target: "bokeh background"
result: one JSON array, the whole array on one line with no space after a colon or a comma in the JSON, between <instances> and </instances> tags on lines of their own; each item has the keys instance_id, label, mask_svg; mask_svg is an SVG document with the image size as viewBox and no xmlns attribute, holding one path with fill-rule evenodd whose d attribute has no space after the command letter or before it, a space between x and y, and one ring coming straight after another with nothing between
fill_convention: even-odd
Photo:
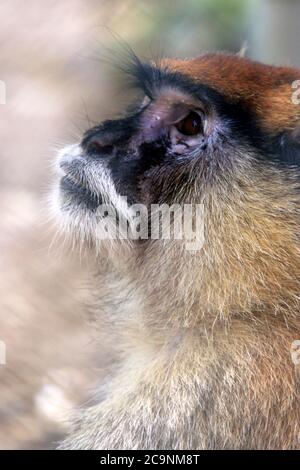
<instances>
[{"instance_id":1,"label":"bokeh background","mask_svg":"<svg viewBox=\"0 0 300 470\"><path fill-rule=\"evenodd\" d=\"M6 365L0 365L0 449L52 448L66 431L65 418L68 410L85 401L96 379L100 377L108 358L95 351L95 342L85 317L87 299L89 295L88 279L89 263L80 261L77 255L61 250L61 242L55 238L55 230L48 216L46 197L51 185L51 166L57 148L76 140L91 123L111 116L123 106L127 96L108 58L119 58L120 36L144 59L164 55L186 57L213 50L227 50L236 52L245 47L247 56L267 62L300 65L300 2L296 0L26 0L0 0L0 79L6 84L6 104L0 104L0 341L6 342Z\"/></svg>"}]
</instances>

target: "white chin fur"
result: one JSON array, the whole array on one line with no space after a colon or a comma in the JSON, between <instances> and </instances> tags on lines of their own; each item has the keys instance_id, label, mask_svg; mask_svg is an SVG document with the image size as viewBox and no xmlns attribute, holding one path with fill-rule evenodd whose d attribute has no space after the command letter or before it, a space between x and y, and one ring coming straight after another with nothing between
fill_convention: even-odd
<instances>
[{"instance_id":1,"label":"white chin fur","mask_svg":"<svg viewBox=\"0 0 300 470\"><path fill-rule=\"evenodd\" d=\"M70 163L75 159L81 160L81 163L86 166L85 173L87 177L89 188L95 195L101 195L104 204L113 207L116 212L125 220L129 220L131 215L129 207L125 198L118 194L111 176L110 170L106 168L104 164L100 159L97 161L88 161L88 157L85 157L80 144L73 144L65 147L59 151L57 157L55 165L56 180L50 196L50 210L59 225L59 229L65 234L70 236L81 243L86 242L95 242L98 246L98 243L110 238L107 234L107 224L105 228L101 222L101 209L93 211L84 205L80 205L74 200L73 204L69 197L67 204L65 196L60 187L60 179L67 174L60 166L61 162ZM114 240L106 240L111 243Z\"/></svg>"}]
</instances>

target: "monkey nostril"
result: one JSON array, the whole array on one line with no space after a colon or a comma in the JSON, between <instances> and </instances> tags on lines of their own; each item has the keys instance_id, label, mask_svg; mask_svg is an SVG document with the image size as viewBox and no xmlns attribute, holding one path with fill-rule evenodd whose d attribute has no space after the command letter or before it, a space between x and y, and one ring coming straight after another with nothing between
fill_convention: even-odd
<instances>
[{"instance_id":1,"label":"monkey nostril","mask_svg":"<svg viewBox=\"0 0 300 470\"><path fill-rule=\"evenodd\" d=\"M87 153L93 155L111 155L114 149L114 146L109 144L105 144L98 139L93 137L87 145Z\"/></svg>"}]
</instances>

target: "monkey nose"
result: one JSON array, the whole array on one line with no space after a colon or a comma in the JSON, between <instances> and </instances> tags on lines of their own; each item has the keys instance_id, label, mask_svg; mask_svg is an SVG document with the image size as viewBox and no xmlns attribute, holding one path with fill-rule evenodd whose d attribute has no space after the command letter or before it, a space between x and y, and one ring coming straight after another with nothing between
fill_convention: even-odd
<instances>
[{"instance_id":1,"label":"monkey nose","mask_svg":"<svg viewBox=\"0 0 300 470\"><path fill-rule=\"evenodd\" d=\"M95 135L88 140L88 141L86 145L86 154L100 157L104 157L111 156L113 153L115 148L113 144L109 143L102 138L102 137Z\"/></svg>"}]
</instances>

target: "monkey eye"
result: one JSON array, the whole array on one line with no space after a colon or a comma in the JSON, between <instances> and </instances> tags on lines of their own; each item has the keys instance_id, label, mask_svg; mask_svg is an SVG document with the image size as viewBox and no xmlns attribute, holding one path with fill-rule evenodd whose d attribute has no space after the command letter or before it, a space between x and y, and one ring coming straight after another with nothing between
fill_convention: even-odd
<instances>
[{"instance_id":1,"label":"monkey eye","mask_svg":"<svg viewBox=\"0 0 300 470\"><path fill-rule=\"evenodd\" d=\"M195 111L191 111L185 118L175 124L176 129L182 134L186 136L194 136L204 132L203 131L204 129L202 116L197 112Z\"/></svg>"}]
</instances>

